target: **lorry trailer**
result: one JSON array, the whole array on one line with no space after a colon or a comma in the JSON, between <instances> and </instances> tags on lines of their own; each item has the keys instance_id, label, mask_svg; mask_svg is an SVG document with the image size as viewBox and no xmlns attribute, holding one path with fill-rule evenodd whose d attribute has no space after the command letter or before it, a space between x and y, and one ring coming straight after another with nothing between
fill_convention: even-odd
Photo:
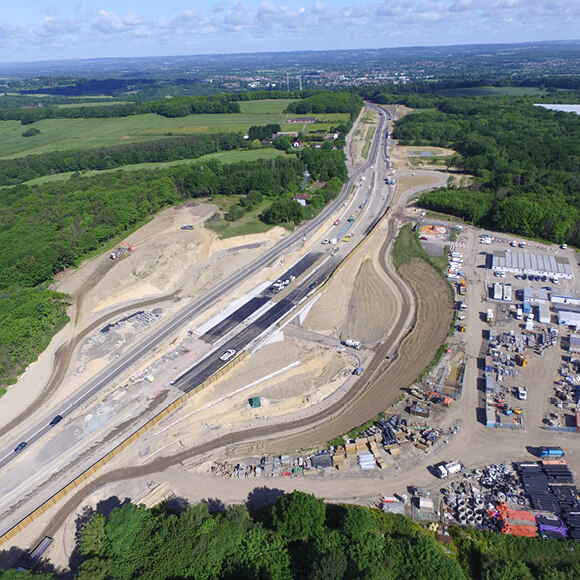
<instances>
[{"instance_id":1,"label":"lorry trailer","mask_svg":"<svg viewBox=\"0 0 580 580\"><path fill-rule=\"evenodd\" d=\"M554 447L540 446L540 457L544 458L551 457L560 457L564 455L564 453L562 449L558 447Z\"/></svg>"},{"instance_id":2,"label":"lorry trailer","mask_svg":"<svg viewBox=\"0 0 580 580\"><path fill-rule=\"evenodd\" d=\"M446 463L438 465L437 469L439 476L443 479L448 477L462 472L464 467L460 461L453 461L455 462Z\"/></svg>"}]
</instances>

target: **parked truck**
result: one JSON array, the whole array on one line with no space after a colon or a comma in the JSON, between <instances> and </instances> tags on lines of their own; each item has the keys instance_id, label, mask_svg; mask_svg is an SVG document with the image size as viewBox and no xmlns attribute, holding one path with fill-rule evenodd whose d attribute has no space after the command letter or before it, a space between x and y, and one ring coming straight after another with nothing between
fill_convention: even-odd
<instances>
[{"instance_id":1,"label":"parked truck","mask_svg":"<svg viewBox=\"0 0 580 580\"><path fill-rule=\"evenodd\" d=\"M561 457L565 454L562 449L558 447L552 447L542 446L539 448L540 452L540 457L544 458L553 457Z\"/></svg>"},{"instance_id":2,"label":"parked truck","mask_svg":"<svg viewBox=\"0 0 580 580\"><path fill-rule=\"evenodd\" d=\"M344 342L345 346L356 349L356 350L360 350L361 346L361 342L357 340L353 339L346 339Z\"/></svg>"},{"instance_id":3,"label":"parked truck","mask_svg":"<svg viewBox=\"0 0 580 580\"><path fill-rule=\"evenodd\" d=\"M493 296L494 300L502 300L503 293L502 286L500 283L494 283L493 290Z\"/></svg>"},{"instance_id":4,"label":"parked truck","mask_svg":"<svg viewBox=\"0 0 580 580\"><path fill-rule=\"evenodd\" d=\"M486 318L487 322L491 324L492 323L494 322L494 313L493 309L489 308L488 310L487 308Z\"/></svg>"},{"instance_id":5,"label":"parked truck","mask_svg":"<svg viewBox=\"0 0 580 580\"><path fill-rule=\"evenodd\" d=\"M459 295L463 296L466 295L466 282L462 280L461 282L460 280L458 287Z\"/></svg>"},{"instance_id":6,"label":"parked truck","mask_svg":"<svg viewBox=\"0 0 580 580\"><path fill-rule=\"evenodd\" d=\"M437 466L437 470L440 478L444 479L448 477L463 472L463 464L459 461L455 461L453 462L441 464Z\"/></svg>"}]
</instances>

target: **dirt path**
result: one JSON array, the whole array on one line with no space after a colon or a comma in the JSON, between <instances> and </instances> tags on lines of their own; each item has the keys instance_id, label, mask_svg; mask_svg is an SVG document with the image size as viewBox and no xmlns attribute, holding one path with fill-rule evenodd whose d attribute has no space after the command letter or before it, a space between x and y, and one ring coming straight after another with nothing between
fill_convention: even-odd
<instances>
[{"instance_id":1,"label":"dirt path","mask_svg":"<svg viewBox=\"0 0 580 580\"><path fill-rule=\"evenodd\" d=\"M362 423L387 407L400 394L400 388L412 383L431 360L440 343L444 340L452 317L452 311L441 298L450 292L445 282L437 272L423 262L417 260L403 267L401 273L412 288L419 304L415 321L399 350L399 356L382 372L385 354L391 352L398 335L397 330L402 330L407 320L407 312L412 309L412 304L404 301L397 323L400 326L381 347L373 361L366 371L367 377L377 373L377 378L366 383L359 390L353 389L342 399L318 415L283 425L271 425L242 432L228 434L215 440L183 451L170 457L161 457L143 466L128 468L119 468L95 478L61 507L46 527L45 534L54 533L91 491L112 482L147 476L162 472L173 466L218 450L230 457L241 456L250 456L257 453L273 453L295 449L307 448L344 433L354 425ZM383 252L392 242L388 238L382 248ZM213 477L207 477L207 484L211 488ZM408 291L402 295L408 298Z\"/></svg>"}]
</instances>

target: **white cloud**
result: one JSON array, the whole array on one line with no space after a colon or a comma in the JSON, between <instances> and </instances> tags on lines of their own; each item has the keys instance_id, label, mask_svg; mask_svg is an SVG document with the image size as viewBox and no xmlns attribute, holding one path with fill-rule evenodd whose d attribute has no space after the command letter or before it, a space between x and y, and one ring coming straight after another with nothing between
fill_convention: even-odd
<instances>
[{"instance_id":1,"label":"white cloud","mask_svg":"<svg viewBox=\"0 0 580 580\"><path fill-rule=\"evenodd\" d=\"M114 13L103 10L100 10L97 16L92 21L91 26L97 31L104 34L111 34L124 30L124 25L122 19Z\"/></svg>"},{"instance_id":2,"label":"white cloud","mask_svg":"<svg viewBox=\"0 0 580 580\"><path fill-rule=\"evenodd\" d=\"M123 24L126 26L131 26L144 25L148 23L147 19L139 15L132 10L131 10L126 13L123 19Z\"/></svg>"},{"instance_id":3,"label":"white cloud","mask_svg":"<svg viewBox=\"0 0 580 580\"><path fill-rule=\"evenodd\" d=\"M63 18L63 19L46 16L41 24L31 27L30 32L35 36L40 37L53 38L59 36L74 34L78 31L79 23L71 19Z\"/></svg>"},{"instance_id":4,"label":"white cloud","mask_svg":"<svg viewBox=\"0 0 580 580\"><path fill-rule=\"evenodd\" d=\"M48 55L43 49L66 42L69 52L81 56L113 56L116 49L131 47L135 54L181 53L183 45L202 52L222 52L304 49L364 48L398 45L471 43L573 38L578 36L575 25L580 0L370 0L362 5L349 0L264 0L257 5L248 5L242 0L223 0L206 9L193 9L174 12L166 11L163 17L145 16L133 10L124 13L106 10L87 12L86 6L68 10L52 7L43 13L48 15L30 26L16 25L0 20L0 60L8 60L7 55L20 56L15 50L19 47L38 58L55 58L57 53Z\"/></svg>"}]
</instances>

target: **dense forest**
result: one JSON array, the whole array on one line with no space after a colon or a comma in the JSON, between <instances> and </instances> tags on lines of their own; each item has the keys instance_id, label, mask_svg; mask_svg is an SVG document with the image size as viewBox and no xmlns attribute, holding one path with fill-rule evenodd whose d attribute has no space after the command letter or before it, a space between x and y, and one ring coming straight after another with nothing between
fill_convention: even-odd
<instances>
[{"instance_id":1,"label":"dense forest","mask_svg":"<svg viewBox=\"0 0 580 580\"><path fill-rule=\"evenodd\" d=\"M167 117L183 117L194 114L209 114L240 113L240 101L289 98L301 99L302 106L289 108L289 112L303 113L307 112L320 113L350 113L360 109L363 101L358 97L346 92L312 91L314 90L285 92L281 91L256 91L244 93L221 94L202 96L176 96L148 101L125 102L117 103L113 101L106 104L93 105L86 103L82 106L68 107L58 106L62 101L67 102L65 98L40 99L27 96L19 100L14 97L0 97L0 121L18 120L24 125L31 124L44 119L103 118L123 117L151 113Z\"/></svg>"},{"instance_id":2,"label":"dense forest","mask_svg":"<svg viewBox=\"0 0 580 580\"><path fill-rule=\"evenodd\" d=\"M144 170L84 176L79 172L116 168L134 164L192 159L214 152L260 146L260 141L267 143L280 129L279 125L253 126L247 139L241 134L204 134L78 151L62 151L0 160L0 185L10 186L0 189L0 202L3 212L0 222L0 242L3 248L0 263L0 384L12 384L16 377L47 345L50 339L66 322L66 297L46 289L55 273L67 267L75 267L86 255L105 247L110 240L143 223L162 209L191 199L218 195L235 196L239 199L224 216L227 221L236 221L265 199L271 203L259 216L264 223L290 225L312 218L327 203L338 195L347 176L344 151L345 137L363 102L357 97L358 108L350 106L350 120L337 129L343 133L340 137L317 148L306 146L297 151L292 150L289 137L278 138L273 145L294 154L273 159L224 166L216 160L155 170ZM247 96L224 95L217 97L186 97L156 102L156 107L169 104L187 107L190 115L193 106L224 103L236 105ZM320 182L308 206L304 208L291 199L304 183L305 175ZM21 183L40 176L63 172L74 172L70 180L27 186ZM334 94L315 92L319 102L335 103ZM266 98L270 93L254 93L250 98ZM312 96L313 92L305 92L305 98Z\"/></svg>"},{"instance_id":3,"label":"dense forest","mask_svg":"<svg viewBox=\"0 0 580 580\"><path fill-rule=\"evenodd\" d=\"M315 113L313 114L332 113L348 113L352 116L356 116L363 105L361 97L351 92L339 91L334 92L319 92L288 105L287 111L291 113L302 114Z\"/></svg>"},{"instance_id":4,"label":"dense forest","mask_svg":"<svg viewBox=\"0 0 580 580\"><path fill-rule=\"evenodd\" d=\"M209 114L240 113L239 103L234 102L223 95L213 95L211 96L182 96L139 103L128 103L73 107L47 107L42 105L32 108L28 107L0 108L0 120L19 120L23 125L30 124L45 119L100 118L122 117L150 113L154 113L167 117L183 117L193 114Z\"/></svg>"},{"instance_id":5,"label":"dense forest","mask_svg":"<svg viewBox=\"0 0 580 580\"><path fill-rule=\"evenodd\" d=\"M33 186L22 185L1 190L3 213L0 223L0 243L3 249L0 260L0 383L7 384L46 347L50 336L66 322L64 315L65 297L44 288L54 274L65 267L74 266L87 254L105 246L108 241L145 221L162 209L189 199L217 195L237 196L242 200L250 194L266 197L276 203L284 193L286 201L298 190L306 165L294 156L283 156L275 159L225 165L215 160L192 166L178 166L156 171L116 172L88 177L77 176L65 181ZM304 216L281 212L267 222L272 223L300 222ZM297 203L290 202L286 210L302 209Z\"/></svg>"},{"instance_id":6,"label":"dense forest","mask_svg":"<svg viewBox=\"0 0 580 580\"><path fill-rule=\"evenodd\" d=\"M580 576L580 546L577 542L522 538L458 528L451 530L452 543L443 546L436 542L433 534L404 516L387 514L366 507L326 504L312 495L295 492L279 497L271 507L251 511L241 505L226 507L218 505L212 514L205 503L178 509L165 503L151 510L128 503L114 509L108 514L86 513L77 549L82 561L74 576L77 580L111 580L191 578L197 580L224 579L395 580L466 580L470 578L486 580L575 580ZM51 579L54 575L48 570L38 574L12 571L0 572L0 579L36 577Z\"/></svg>"},{"instance_id":7,"label":"dense forest","mask_svg":"<svg viewBox=\"0 0 580 580\"><path fill-rule=\"evenodd\" d=\"M527 237L580 244L580 116L570 113L562 113L533 106L529 99L512 97L480 97L442 100L434 110L421 111L405 116L395 127L394 136L402 145L433 145L452 148L458 152L447 161L447 166L475 176L475 181L469 190L458 190L452 187L425 194L419 203L424 207L457 215L474 224Z\"/></svg>"}]
</instances>

